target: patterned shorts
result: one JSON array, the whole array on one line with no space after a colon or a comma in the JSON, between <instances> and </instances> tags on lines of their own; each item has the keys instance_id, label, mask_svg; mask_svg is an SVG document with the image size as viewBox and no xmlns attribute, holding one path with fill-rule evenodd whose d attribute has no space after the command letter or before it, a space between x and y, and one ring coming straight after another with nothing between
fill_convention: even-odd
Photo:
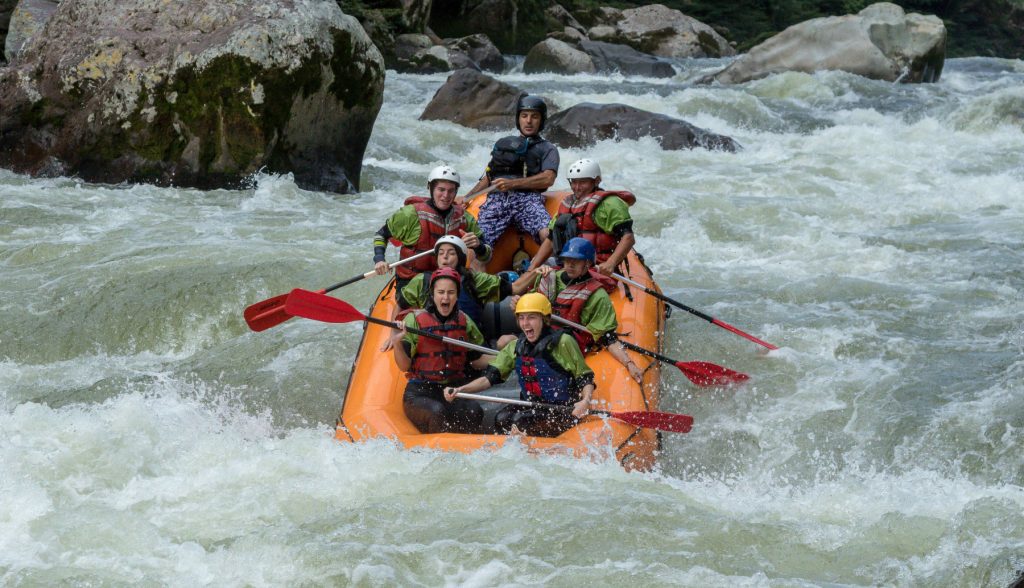
<instances>
[{"instance_id":1,"label":"patterned shorts","mask_svg":"<svg viewBox=\"0 0 1024 588\"><path fill-rule=\"evenodd\" d=\"M478 223L484 235L484 241L491 246L495 244L511 223L519 230L532 236L539 241L539 232L547 227L551 218L544 206L544 196L537 192L527 192L507 191L488 194L487 200L479 209Z\"/></svg>"}]
</instances>

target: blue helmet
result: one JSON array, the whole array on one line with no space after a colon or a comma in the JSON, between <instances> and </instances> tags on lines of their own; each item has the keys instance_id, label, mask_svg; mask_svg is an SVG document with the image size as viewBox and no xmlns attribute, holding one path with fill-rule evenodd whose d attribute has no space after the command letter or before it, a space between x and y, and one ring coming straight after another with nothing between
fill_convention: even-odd
<instances>
[{"instance_id":1,"label":"blue helmet","mask_svg":"<svg viewBox=\"0 0 1024 588\"><path fill-rule=\"evenodd\" d=\"M569 240L563 248L559 257L561 258L580 259L585 259L594 264L596 260L596 250L593 244L589 241L580 237L576 237Z\"/></svg>"}]
</instances>

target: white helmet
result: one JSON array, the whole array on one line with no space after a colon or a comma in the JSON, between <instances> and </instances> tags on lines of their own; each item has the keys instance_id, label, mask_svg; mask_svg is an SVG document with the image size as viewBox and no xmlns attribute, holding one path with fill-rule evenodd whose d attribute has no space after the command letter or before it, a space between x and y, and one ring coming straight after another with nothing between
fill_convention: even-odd
<instances>
[{"instance_id":1,"label":"white helmet","mask_svg":"<svg viewBox=\"0 0 1024 588\"><path fill-rule=\"evenodd\" d=\"M435 180L444 180L453 182L457 185L461 185L461 179L459 174L451 167L447 165L439 165L431 170L428 176L428 186L432 185Z\"/></svg>"},{"instance_id":2,"label":"white helmet","mask_svg":"<svg viewBox=\"0 0 1024 588\"><path fill-rule=\"evenodd\" d=\"M468 255L468 249L465 243L460 237L453 235L446 235L439 238L434 245L435 255L439 250L440 246L443 244L450 244L456 247L461 252L464 257Z\"/></svg>"},{"instance_id":3,"label":"white helmet","mask_svg":"<svg viewBox=\"0 0 1024 588\"><path fill-rule=\"evenodd\" d=\"M576 161L568 167L567 179L595 179L601 176L601 172L600 167L597 162L587 158Z\"/></svg>"}]
</instances>

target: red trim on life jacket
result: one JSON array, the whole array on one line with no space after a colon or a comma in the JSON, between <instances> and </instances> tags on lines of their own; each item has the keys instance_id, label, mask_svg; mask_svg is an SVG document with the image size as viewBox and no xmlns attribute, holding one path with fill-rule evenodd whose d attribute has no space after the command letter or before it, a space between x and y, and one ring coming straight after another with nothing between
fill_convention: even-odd
<instances>
[{"instance_id":1,"label":"red trim on life jacket","mask_svg":"<svg viewBox=\"0 0 1024 588\"><path fill-rule=\"evenodd\" d=\"M560 202L557 215L568 214L576 218L577 228L577 235L591 242L595 247L597 255L597 263L602 263L607 260L614 251L620 240L613 235L605 232L597 225L594 219L594 213L596 209L604 199L610 196L616 196L623 200L629 207L636 203L636 197L629 191L596 191L576 201L566 204L573 196L568 196Z\"/></svg>"},{"instance_id":2,"label":"red trim on life jacket","mask_svg":"<svg viewBox=\"0 0 1024 588\"><path fill-rule=\"evenodd\" d=\"M613 279L603 275L592 269L589 272L590 279L577 283L568 285L552 299L551 294L555 288L556 272L551 272L540 281L537 291L551 300L553 313L565 319L580 324L583 309L592 294L598 290L603 289L610 294L616 287L616 283ZM584 354L594 341L589 331L572 329L571 332Z\"/></svg>"},{"instance_id":3,"label":"red trim on life jacket","mask_svg":"<svg viewBox=\"0 0 1024 588\"><path fill-rule=\"evenodd\" d=\"M417 341L416 351L410 368L406 373L406 378L440 382L465 377L468 360L468 352L465 348L449 344L432 338L420 336ZM421 309L412 309L418 328L445 337L466 341L468 336L466 315L459 310L456 320L441 322L434 313Z\"/></svg>"}]
</instances>

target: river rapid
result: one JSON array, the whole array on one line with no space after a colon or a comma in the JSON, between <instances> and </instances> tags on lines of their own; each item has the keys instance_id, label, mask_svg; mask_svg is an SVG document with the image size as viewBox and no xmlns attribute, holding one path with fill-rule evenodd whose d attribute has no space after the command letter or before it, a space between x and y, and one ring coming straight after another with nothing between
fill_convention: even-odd
<instances>
[{"instance_id":1,"label":"river rapid","mask_svg":"<svg viewBox=\"0 0 1024 588\"><path fill-rule=\"evenodd\" d=\"M569 163L585 155L601 162L605 188L633 190L638 245L666 293L782 348L774 353L678 310L669 321L666 353L684 361L705 360L748 373L752 381L732 389L697 389L672 368L664 371L662 410L693 414L696 424L689 435L667 435L657 471L627 474L616 464L530 456L519 446L470 455L400 450L386 440L353 446L333 440L333 426L360 333L358 324L332 325L297 319L262 333L249 332L241 316L246 305L297 287L322 288L370 268L372 234L408 194L423 194L427 170L444 161L471 179L481 172L497 134L416 119L446 76L387 75L384 104L367 151L360 195L301 191L288 176L258 175L250 189L235 191L89 185L71 178L35 179L0 171L0 585L83 585L636 586L1006 586L1024 559L1024 62L993 59L949 60L938 85L891 85L842 73L786 74L733 87L693 87L686 81L721 65L710 60L680 62L674 79L506 74L498 77L566 107L580 101L619 102L683 119L741 142L742 152L663 151L654 140L603 142L587 150L561 149L560 189ZM382 282L370 279L335 293L364 309Z\"/></svg>"}]
</instances>

